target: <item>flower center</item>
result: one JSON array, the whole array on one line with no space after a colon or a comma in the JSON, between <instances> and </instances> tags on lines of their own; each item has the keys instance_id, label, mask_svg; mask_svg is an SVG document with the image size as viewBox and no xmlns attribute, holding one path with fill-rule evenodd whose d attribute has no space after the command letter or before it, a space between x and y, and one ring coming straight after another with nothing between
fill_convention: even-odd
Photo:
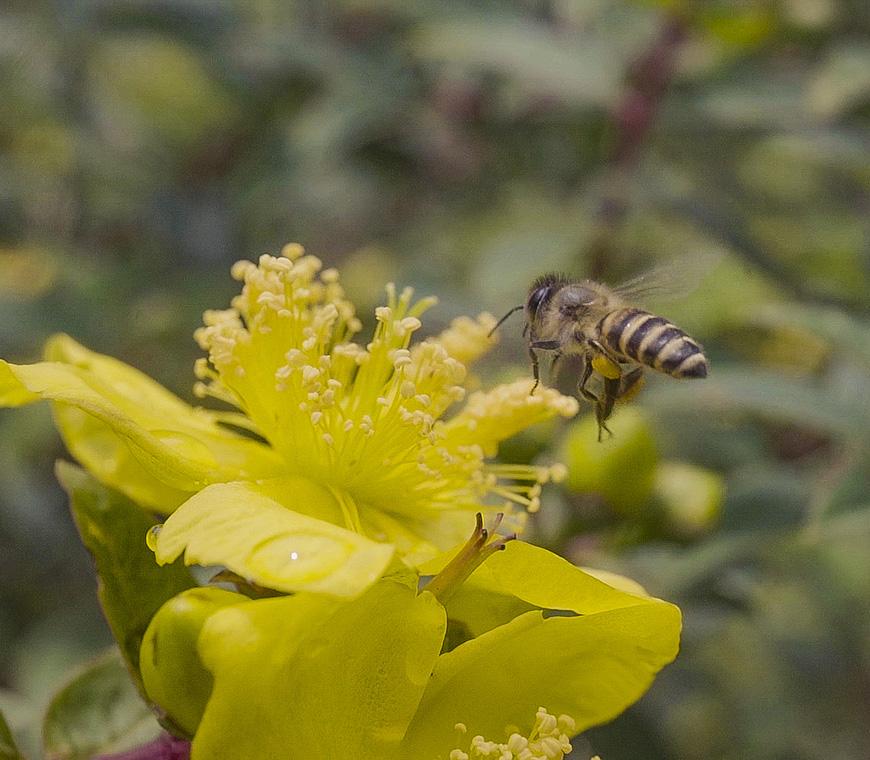
<instances>
[{"instance_id":1,"label":"flower center","mask_svg":"<svg viewBox=\"0 0 870 760\"><path fill-rule=\"evenodd\" d=\"M529 417L576 412L576 402L549 390L531 397L525 385L507 386L500 399L474 393L464 411L445 423L443 416L454 403L464 398L465 365L456 357L471 360L484 351L493 318L457 320L440 338L411 345L412 334L421 327L419 316L436 301L431 298L413 302L411 288L399 293L389 284L387 304L376 309L377 324L372 340L364 346L350 340L362 327L333 270L323 270L319 259L290 244L279 257L262 256L258 263L239 261L231 272L244 286L228 310L207 312L195 338L209 356L196 364L198 396L210 395L238 408L243 414L227 412L220 419L263 436L284 457L288 473L316 480L335 492L348 527L365 531L366 506L400 516L427 519L425 514L447 510L480 511L485 494L494 494L514 512L517 506L535 511L541 482L557 472L544 467L488 467L484 460L495 453L495 445L514 425L518 431L529 424Z\"/></svg>"}]
</instances>

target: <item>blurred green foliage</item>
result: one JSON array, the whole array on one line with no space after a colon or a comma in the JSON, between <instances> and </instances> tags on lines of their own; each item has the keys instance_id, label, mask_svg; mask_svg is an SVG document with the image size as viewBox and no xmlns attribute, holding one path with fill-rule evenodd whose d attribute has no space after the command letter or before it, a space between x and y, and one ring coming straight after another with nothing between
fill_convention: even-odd
<instances>
[{"instance_id":1,"label":"blurred green foliage","mask_svg":"<svg viewBox=\"0 0 870 760\"><path fill-rule=\"evenodd\" d=\"M58 691L47 708L43 725L43 739L46 756L52 760L89 760L99 755L119 752L139 746L158 737L161 729L146 703L141 699L125 664L116 651L110 650L84 667Z\"/></svg>"},{"instance_id":2,"label":"blurred green foliage","mask_svg":"<svg viewBox=\"0 0 870 760\"><path fill-rule=\"evenodd\" d=\"M196 585L195 580L188 569L179 562L162 568L155 563L153 554L143 538L156 522L135 503L106 488L77 466L61 460L56 465L56 476L69 497L70 509L82 542L92 557L99 580L97 593L103 613L136 688L144 695L145 690L140 673L139 657L142 640L152 618L162 605L177 594Z\"/></svg>"},{"instance_id":3,"label":"blurred green foliage","mask_svg":"<svg viewBox=\"0 0 870 760\"><path fill-rule=\"evenodd\" d=\"M379 302L385 280L412 284L443 299L426 328L434 332L454 316L486 308L499 313L522 301L529 281L549 267L616 282L663 260L714 252L721 260L692 295L653 307L703 342L712 361L711 377L695 384L658 378L612 423L618 437L599 448L587 418L566 431L553 426L510 443L528 459L565 452L573 468L564 490L550 489L534 526L536 537L581 563L625 572L685 610L684 652L636 708L578 743L578 757L702 759L863 758L870 756L866 719L870 697L870 446L870 129L870 14L861 0L669 1L513 0L506 2L198 0L11 0L0 7L0 355L11 360L34 360L45 337L58 329L148 371L189 400L196 347L190 337L203 309L223 307L233 292L228 265L297 239L344 273L349 292L364 313ZM52 472L60 451L47 408L38 407L0 414L0 705L15 730L44 708L63 671L109 642L96 602L92 572ZM519 326L509 324L483 372L510 377L528 372Z\"/></svg>"},{"instance_id":4,"label":"blurred green foliage","mask_svg":"<svg viewBox=\"0 0 870 760\"><path fill-rule=\"evenodd\" d=\"M3 715L0 712L0 757L4 760L20 760L21 756L15 744L14 739Z\"/></svg>"}]
</instances>

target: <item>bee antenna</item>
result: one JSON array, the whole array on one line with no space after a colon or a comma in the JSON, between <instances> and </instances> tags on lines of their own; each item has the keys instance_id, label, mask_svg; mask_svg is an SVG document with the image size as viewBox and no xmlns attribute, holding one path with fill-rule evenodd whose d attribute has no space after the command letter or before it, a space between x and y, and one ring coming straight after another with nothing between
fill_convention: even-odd
<instances>
[{"instance_id":1,"label":"bee antenna","mask_svg":"<svg viewBox=\"0 0 870 760\"><path fill-rule=\"evenodd\" d=\"M487 338L491 337L498 328L513 314L518 311L523 309L525 305L520 305L511 309L502 317L498 321L495 326L491 329L487 335Z\"/></svg>"}]
</instances>

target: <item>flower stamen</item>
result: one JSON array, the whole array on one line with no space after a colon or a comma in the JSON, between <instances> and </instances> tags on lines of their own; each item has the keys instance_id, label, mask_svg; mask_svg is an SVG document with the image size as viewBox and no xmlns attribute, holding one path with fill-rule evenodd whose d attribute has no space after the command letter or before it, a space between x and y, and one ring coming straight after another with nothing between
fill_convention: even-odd
<instances>
[{"instance_id":1,"label":"flower stamen","mask_svg":"<svg viewBox=\"0 0 870 760\"><path fill-rule=\"evenodd\" d=\"M503 743L487 740L481 735L476 735L471 739L468 752L458 749L452 750L448 756L449 760L561 760L573 750L569 739L576 731L576 722L568 715L553 716L541 706L536 713L536 720L527 738L512 726L505 730L509 736L507 742ZM462 736L467 732L466 724L456 724L464 729L458 733Z\"/></svg>"},{"instance_id":2,"label":"flower stamen","mask_svg":"<svg viewBox=\"0 0 870 760\"><path fill-rule=\"evenodd\" d=\"M493 344L486 336L495 321L490 315L455 320L448 329L431 339L411 342L421 325L420 317L437 299L414 300L414 290L387 285L385 303L375 309L375 331L368 343L353 341L361 326L335 272L297 246L290 246L278 257L263 255L258 262L238 262L231 272L244 285L227 310L207 312L195 337L209 357L196 363L197 396L210 396L235 407L226 422L244 428L237 418L250 419L247 428L264 440L285 464L287 477L303 477L334 490L336 522L356 531L409 547L402 553L413 562L428 560L461 538L470 514L504 512L504 531L521 531L528 514L540 507L540 485L553 477L550 467L490 464L502 440L536 423L577 412L577 402L549 388L529 395L529 382L521 381L466 395L467 363L475 360ZM452 408L465 399L464 407L445 420Z\"/></svg>"},{"instance_id":3,"label":"flower stamen","mask_svg":"<svg viewBox=\"0 0 870 760\"><path fill-rule=\"evenodd\" d=\"M490 542L491 534L497 530L504 516L501 512L496 515L490 530L484 527L482 514L477 512L475 530L453 559L424 588L431 593L443 604L484 561L495 552L504 549L507 543L517 538L516 534L496 538Z\"/></svg>"}]
</instances>

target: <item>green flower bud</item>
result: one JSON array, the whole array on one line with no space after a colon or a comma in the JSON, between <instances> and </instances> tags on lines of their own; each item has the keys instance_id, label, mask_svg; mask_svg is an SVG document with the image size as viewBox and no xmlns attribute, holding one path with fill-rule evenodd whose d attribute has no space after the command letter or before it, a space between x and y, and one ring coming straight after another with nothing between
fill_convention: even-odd
<instances>
[{"instance_id":1,"label":"green flower bud","mask_svg":"<svg viewBox=\"0 0 870 760\"><path fill-rule=\"evenodd\" d=\"M249 601L246 596L217 588L200 587L186 590L163 604L152 619L145 633L140 650L140 669L146 692L150 700L163 709L173 722L191 736L195 733L212 690L213 679L211 673L203 666L197 651L197 641L201 630L207 619L218 610L227 606Z\"/></svg>"},{"instance_id":2,"label":"green flower bud","mask_svg":"<svg viewBox=\"0 0 870 760\"><path fill-rule=\"evenodd\" d=\"M679 462L663 462L656 473L654 492L663 509L667 526L672 534L681 538L694 538L707 532L712 528L719 516L724 498L725 490L723 477L717 473L695 465Z\"/></svg>"},{"instance_id":3,"label":"green flower bud","mask_svg":"<svg viewBox=\"0 0 870 760\"><path fill-rule=\"evenodd\" d=\"M592 416L588 415L572 426L564 442L562 457L568 468L566 487L577 493L598 493L614 511L626 515L640 513L647 504L652 491L658 457L655 441L646 418L637 408L621 408L607 424L613 435L598 442L597 424Z\"/></svg>"}]
</instances>

